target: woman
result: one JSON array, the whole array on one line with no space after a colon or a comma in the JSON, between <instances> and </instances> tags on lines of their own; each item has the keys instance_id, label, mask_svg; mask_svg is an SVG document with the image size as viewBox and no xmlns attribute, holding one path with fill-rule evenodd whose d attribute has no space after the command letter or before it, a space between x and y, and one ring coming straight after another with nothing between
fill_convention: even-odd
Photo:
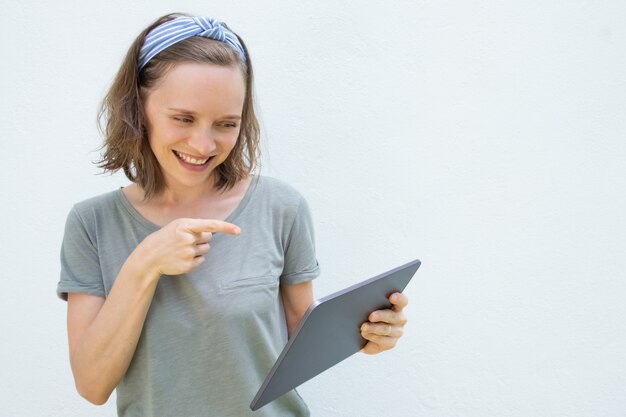
<instances>
[{"instance_id":1,"label":"woman","mask_svg":"<svg viewBox=\"0 0 626 417\"><path fill-rule=\"evenodd\" d=\"M71 364L78 392L94 404L104 404L116 387L119 416L236 416L253 415L247 406L313 298L311 280L319 275L311 217L306 201L291 187L275 179L252 174L256 164L259 130L253 107L253 70L244 41L215 19L174 14L161 17L140 34L131 47L103 103L101 115L106 117L104 153L101 167L112 172L123 169L132 184L76 204L68 215L61 253L62 271L57 293L68 302L68 333ZM392 348L402 333L406 297L398 292L390 297L393 309L374 312L362 327L362 336L369 341L362 351L372 354ZM257 411L254 415L306 416L310 412L295 390Z\"/></svg>"}]
</instances>

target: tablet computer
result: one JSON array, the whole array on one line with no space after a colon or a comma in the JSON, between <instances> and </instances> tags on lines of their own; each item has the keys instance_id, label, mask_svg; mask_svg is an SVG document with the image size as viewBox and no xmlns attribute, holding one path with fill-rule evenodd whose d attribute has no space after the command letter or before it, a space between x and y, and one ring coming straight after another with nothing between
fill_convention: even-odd
<instances>
[{"instance_id":1,"label":"tablet computer","mask_svg":"<svg viewBox=\"0 0 626 417\"><path fill-rule=\"evenodd\" d=\"M361 337L360 327L367 319L370 313L377 310L391 308L387 297L395 292L402 292L421 264L418 259L313 302L304 315L289 341L286 345L252 401L250 408L256 410L359 351L364 347L367 341Z\"/></svg>"}]
</instances>

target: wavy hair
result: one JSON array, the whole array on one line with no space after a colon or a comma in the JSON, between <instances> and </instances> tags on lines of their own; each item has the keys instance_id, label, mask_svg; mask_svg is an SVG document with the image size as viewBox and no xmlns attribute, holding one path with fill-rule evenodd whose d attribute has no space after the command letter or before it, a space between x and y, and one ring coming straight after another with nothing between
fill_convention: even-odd
<instances>
[{"instance_id":1,"label":"wavy hair","mask_svg":"<svg viewBox=\"0 0 626 417\"><path fill-rule=\"evenodd\" d=\"M174 18L188 15L180 13L172 13L159 18L139 34L129 49L109 89L100 106L97 119L99 129L104 137L102 157L97 163L106 172L115 172L122 169L129 180L140 185L144 191L146 200L156 196L165 188L165 181L159 164L148 142L144 104L146 92L153 87L177 64L192 62L234 67L240 68L245 79L245 93L240 132L234 147L225 161L215 168L215 185L219 190L232 188L238 181L246 177L257 167L260 154L259 144L260 130L254 109L253 88L253 70L247 47L241 38L235 34L244 49L246 62L244 63L237 52L225 43L211 39L194 36L174 44L153 57L142 70L138 71L139 53L147 34L155 27ZM226 24L221 25L230 30Z\"/></svg>"}]
</instances>

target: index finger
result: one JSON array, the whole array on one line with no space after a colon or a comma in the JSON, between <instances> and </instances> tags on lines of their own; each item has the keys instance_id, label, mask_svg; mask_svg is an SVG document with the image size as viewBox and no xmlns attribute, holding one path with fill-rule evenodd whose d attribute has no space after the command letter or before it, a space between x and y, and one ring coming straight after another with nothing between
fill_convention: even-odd
<instances>
[{"instance_id":1,"label":"index finger","mask_svg":"<svg viewBox=\"0 0 626 417\"><path fill-rule=\"evenodd\" d=\"M207 232L213 232L211 233L219 232L228 234L233 235L239 235L241 231L239 227L233 224L224 221L209 219L188 219L183 226L183 229L187 231L192 233Z\"/></svg>"},{"instance_id":2,"label":"index finger","mask_svg":"<svg viewBox=\"0 0 626 417\"><path fill-rule=\"evenodd\" d=\"M405 307L408 305L408 297L404 294L400 292L397 292L390 295L389 300L392 305L392 309L395 311L400 311Z\"/></svg>"}]
</instances>

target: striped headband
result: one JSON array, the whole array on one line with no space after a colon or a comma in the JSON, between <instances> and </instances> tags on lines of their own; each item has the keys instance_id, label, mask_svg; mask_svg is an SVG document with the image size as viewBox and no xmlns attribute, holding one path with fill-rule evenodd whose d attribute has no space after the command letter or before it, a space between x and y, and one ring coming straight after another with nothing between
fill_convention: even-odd
<instances>
[{"instance_id":1,"label":"striped headband","mask_svg":"<svg viewBox=\"0 0 626 417\"><path fill-rule=\"evenodd\" d=\"M151 30L147 35L139 54L139 71L156 55L170 46L185 39L195 36L199 36L224 42L234 49L240 56L243 62L246 62L244 50L237 37L233 32L222 26L220 21L209 17L179 17L162 24Z\"/></svg>"}]
</instances>

